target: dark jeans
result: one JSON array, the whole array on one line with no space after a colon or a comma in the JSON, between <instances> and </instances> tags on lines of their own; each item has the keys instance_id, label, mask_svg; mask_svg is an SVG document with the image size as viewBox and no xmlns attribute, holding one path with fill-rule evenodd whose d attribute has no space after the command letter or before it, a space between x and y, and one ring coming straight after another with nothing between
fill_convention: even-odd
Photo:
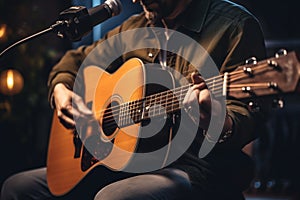
<instances>
[{"instance_id":1,"label":"dark jeans","mask_svg":"<svg viewBox=\"0 0 300 200\"><path fill-rule=\"evenodd\" d=\"M1 200L16 199L24 200L29 199L37 199L41 200L46 199L80 199L123 200L127 200L132 199L136 200L159 199L186 199L191 192L192 188L187 174L181 170L170 168L161 170L156 173L147 174L135 176L120 173L108 172L104 177L97 174L96 170L93 171L70 192L67 195L59 197L54 197L50 192L47 185L46 176L46 168L42 168L23 172L13 175L4 182L1 193Z\"/></svg>"},{"instance_id":2,"label":"dark jeans","mask_svg":"<svg viewBox=\"0 0 300 200\"><path fill-rule=\"evenodd\" d=\"M157 172L134 176L131 174L117 173L109 171L103 175L103 170L101 170L102 174L97 173L97 170L92 171L73 189L66 195L58 197L53 196L49 190L47 185L46 174L46 167L29 171L22 172L9 177L3 184L1 192L1 200L27 200L32 199L39 200L53 199L64 200L86 200L90 199L101 200L194 200L221 200L244 200L243 194L239 192L230 194L226 197L222 194L221 195L216 191L212 193L204 192L193 186L188 176L184 171L172 168L162 169Z\"/></svg>"}]
</instances>

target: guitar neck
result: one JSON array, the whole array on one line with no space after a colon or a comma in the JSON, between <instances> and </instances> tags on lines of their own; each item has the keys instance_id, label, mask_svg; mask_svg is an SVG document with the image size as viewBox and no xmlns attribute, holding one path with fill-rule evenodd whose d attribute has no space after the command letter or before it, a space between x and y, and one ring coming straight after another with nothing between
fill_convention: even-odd
<instances>
[{"instance_id":1,"label":"guitar neck","mask_svg":"<svg viewBox=\"0 0 300 200\"><path fill-rule=\"evenodd\" d=\"M299 61L295 58L295 54L293 51L292 53L279 57L270 58L259 62L238 67L236 70L222 74L206 79L205 82L211 94L214 98L218 98L230 96L238 99L257 98L262 96L282 94L295 91L296 86L299 79ZM177 88L150 95L138 100L128 102L112 107L112 116L119 127L123 127L149 119L178 111L183 108L183 101L188 90L194 84L189 84Z\"/></svg>"},{"instance_id":2,"label":"guitar neck","mask_svg":"<svg viewBox=\"0 0 300 200\"><path fill-rule=\"evenodd\" d=\"M150 95L142 99L134 101L124 103L112 109L116 109L119 110L114 112L118 114L118 125L122 127L126 126L146 120L155 117L162 116L166 114L172 113L182 108L182 104L185 96L188 90L193 84L189 84L184 86L158 93Z\"/></svg>"},{"instance_id":3,"label":"guitar neck","mask_svg":"<svg viewBox=\"0 0 300 200\"><path fill-rule=\"evenodd\" d=\"M123 127L155 117L164 116L162 115L173 113L183 108L183 101L185 97L188 90L194 84L189 84L177 88L154 94L148 96L142 99L134 101L127 102L113 108L111 108L116 110L111 112L117 113L117 119L119 126ZM217 76L211 78L207 80L207 84L208 88L215 97L218 97L226 95L227 85L228 84L227 73L223 75Z\"/></svg>"}]
</instances>

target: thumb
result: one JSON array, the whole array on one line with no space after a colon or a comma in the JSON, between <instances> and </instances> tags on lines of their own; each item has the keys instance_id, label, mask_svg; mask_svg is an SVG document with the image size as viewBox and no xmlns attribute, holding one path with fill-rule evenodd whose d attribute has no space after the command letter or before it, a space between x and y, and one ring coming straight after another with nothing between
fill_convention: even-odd
<instances>
[{"instance_id":1,"label":"thumb","mask_svg":"<svg viewBox=\"0 0 300 200\"><path fill-rule=\"evenodd\" d=\"M191 76L192 82L194 86L192 86L196 89L201 90L207 88L206 84L204 80L201 76L200 74L194 72L194 73L191 74Z\"/></svg>"},{"instance_id":2,"label":"thumb","mask_svg":"<svg viewBox=\"0 0 300 200\"><path fill-rule=\"evenodd\" d=\"M93 114L92 112L86 105L81 97L77 95L76 94L73 98L73 99L78 110L81 114L88 116Z\"/></svg>"},{"instance_id":3,"label":"thumb","mask_svg":"<svg viewBox=\"0 0 300 200\"><path fill-rule=\"evenodd\" d=\"M191 75L192 83L194 84L198 84L205 81L204 80L201 76L199 76L201 75L195 72L194 71Z\"/></svg>"}]
</instances>

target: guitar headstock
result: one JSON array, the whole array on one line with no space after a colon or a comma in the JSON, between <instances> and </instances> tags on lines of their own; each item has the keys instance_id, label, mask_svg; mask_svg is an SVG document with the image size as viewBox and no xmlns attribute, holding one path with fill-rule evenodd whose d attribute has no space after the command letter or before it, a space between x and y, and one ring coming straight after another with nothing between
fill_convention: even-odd
<instances>
[{"instance_id":1,"label":"guitar headstock","mask_svg":"<svg viewBox=\"0 0 300 200\"><path fill-rule=\"evenodd\" d=\"M300 64L298 60L295 52L285 53L287 52L282 51L283 53L274 55L274 57L258 62L252 59L252 63L237 67L235 71L228 73L228 84L227 95L239 99L255 99L259 97L268 96L279 95L296 92L300 74Z\"/></svg>"}]
</instances>

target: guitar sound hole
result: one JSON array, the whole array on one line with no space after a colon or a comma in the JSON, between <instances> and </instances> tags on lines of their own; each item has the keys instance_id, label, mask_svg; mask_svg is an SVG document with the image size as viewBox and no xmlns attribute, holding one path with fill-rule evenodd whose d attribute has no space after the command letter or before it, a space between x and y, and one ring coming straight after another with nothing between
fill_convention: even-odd
<instances>
[{"instance_id":1,"label":"guitar sound hole","mask_svg":"<svg viewBox=\"0 0 300 200\"><path fill-rule=\"evenodd\" d=\"M104 112L102 124L102 128L104 135L108 137L109 138L111 137L118 127L118 125L117 121L119 118L119 106L118 102L114 101L112 103L108 105L108 106Z\"/></svg>"}]
</instances>

